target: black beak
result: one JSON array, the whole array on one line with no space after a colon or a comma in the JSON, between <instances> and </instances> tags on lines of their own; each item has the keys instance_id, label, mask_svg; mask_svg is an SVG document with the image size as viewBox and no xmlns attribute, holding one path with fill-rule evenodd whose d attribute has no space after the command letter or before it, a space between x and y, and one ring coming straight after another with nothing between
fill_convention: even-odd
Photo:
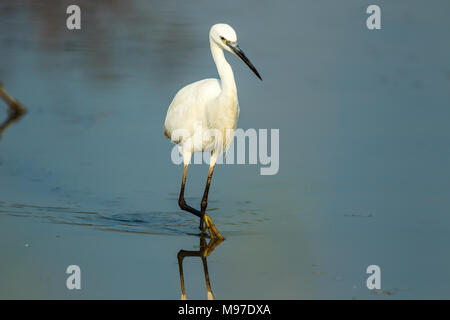
<instances>
[{"instance_id":1,"label":"black beak","mask_svg":"<svg viewBox=\"0 0 450 320\"><path fill-rule=\"evenodd\" d=\"M227 42L228 47L251 69L260 80L262 80L261 76L260 75L254 66L246 56L244 53L237 44L234 44L230 42Z\"/></svg>"}]
</instances>

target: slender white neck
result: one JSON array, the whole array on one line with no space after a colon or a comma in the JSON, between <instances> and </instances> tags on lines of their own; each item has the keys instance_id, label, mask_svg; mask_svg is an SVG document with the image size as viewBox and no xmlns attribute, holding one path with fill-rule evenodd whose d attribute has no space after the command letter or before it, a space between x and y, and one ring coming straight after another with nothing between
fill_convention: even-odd
<instances>
[{"instance_id":1,"label":"slender white neck","mask_svg":"<svg viewBox=\"0 0 450 320\"><path fill-rule=\"evenodd\" d=\"M235 81L233 72L231 67L225 59L223 49L217 45L214 41L210 39L211 52L219 74L221 80L221 84L222 88L221 96L227 96L231 95L236 96L237 94Z\"/></svg>"}]
</instances>

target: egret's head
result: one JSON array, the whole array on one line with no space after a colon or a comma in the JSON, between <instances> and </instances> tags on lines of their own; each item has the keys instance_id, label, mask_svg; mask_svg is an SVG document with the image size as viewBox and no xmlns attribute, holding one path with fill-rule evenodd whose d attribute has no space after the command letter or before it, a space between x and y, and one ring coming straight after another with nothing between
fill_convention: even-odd
<instances>
[{"instance_id":1,"label":"egret's head","mask_svg":"<svg viewBox=\"0 0 450 320\"><path fill-rule=\"evenodd\" d=\"M232 27L227 24L220 23L212 26L210 30L210 40L216 44L221 48L226 50L232 53L241 59L256 75L261 81L262 79L257 70L239 47L237 41L237 37L236 33Z\"/></svg>"},{"instance_id":2,"label":"egret's head","mask_svg":"<svg viewBox=\"0 0 450 320\"><path fill-rule=\"evenodd\" d=\"M235 43L237 43L237 37L236 33L232 27L227 24L225 24L219 23L221 24L216 24L211 27L210 32L210 37L216 44L224 49L229 51L232 52L226 42Z\"/></svg>"}]
</instances>

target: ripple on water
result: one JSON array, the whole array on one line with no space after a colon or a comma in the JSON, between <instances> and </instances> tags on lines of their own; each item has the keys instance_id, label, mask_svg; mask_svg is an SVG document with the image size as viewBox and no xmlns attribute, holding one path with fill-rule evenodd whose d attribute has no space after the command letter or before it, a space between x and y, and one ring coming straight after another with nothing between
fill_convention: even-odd
<instances>
[{"instance_id":1,"label":"ripple on water","mask_svg":"<svg viewBox=\"0 0 450 320\"><path fill-rule=\"evenodd\" d=\"M4 201L0 203L0 215L6 215L16 217L37 219L47 223L64 224L82 227L89 227L104 231L123 232L141 234L166 235L199 235L198 224L198 218L182 211L158 211L124 212L115 213L108 210L93 210L67 207L63 206L44 206L32 204L18 203L9 203ZM267 220L259 210L241 207L236 209L231 213L219 212L212 217L216 224L223 227L222 231L227 236L235 236L253 234L247 230L249 225L260 223ZM213 207L207 212L220 211L219 207Z\"/></svg>"}]
</instances>

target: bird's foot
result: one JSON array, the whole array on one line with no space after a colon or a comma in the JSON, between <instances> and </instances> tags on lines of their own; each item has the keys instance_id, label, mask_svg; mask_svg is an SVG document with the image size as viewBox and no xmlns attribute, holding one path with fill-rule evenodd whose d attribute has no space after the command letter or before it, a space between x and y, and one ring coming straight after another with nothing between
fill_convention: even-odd
<instances>
[{"instance_id":1,"label":"bird's foot","mask_svg":"<svg viewBox=\"0 0 450 320\"><path fill-rule=\"evenodd\" d=\"M217 229L214 224L210 217L206 214L205 213L203 217L204 221L204 227L203 232L206 232L206 228L209 232L210 236L212 240L215 239L224 240L224 238Z\"/></svg>"}]
</instances>

